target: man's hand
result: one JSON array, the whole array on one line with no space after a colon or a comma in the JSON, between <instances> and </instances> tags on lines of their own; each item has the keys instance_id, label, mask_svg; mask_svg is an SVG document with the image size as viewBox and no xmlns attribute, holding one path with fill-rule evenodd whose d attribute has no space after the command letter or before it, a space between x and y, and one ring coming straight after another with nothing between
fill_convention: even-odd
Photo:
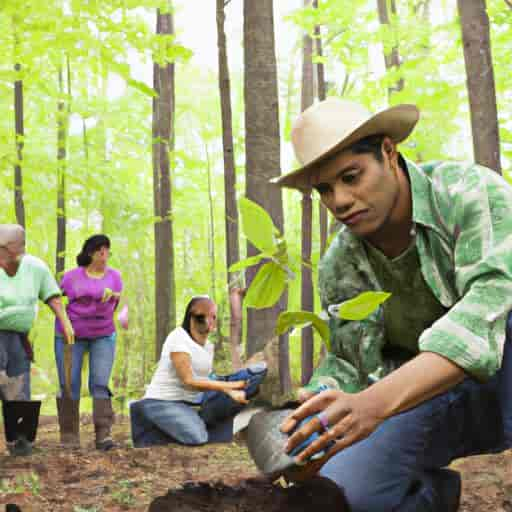
<instances>
[{"instance_id":1,"label":"man's hand","mask_svg":"<svg viewBox=\"0 0 512 512\"><path fill-rule=\"evenodd\" d=\"M315 393L304 388L299 388L297 394L297 398L300 403L304 403L305 402L314 396L315 396Z\"/></svg>"},{"instance_id":2,"label":"man's hand","mask_svg":"<svg viewBox=\"0 0 512 512\"><path fill-rule=\"evenodd\" d=\"M62 326L64 338L67 344L74 344L75 338L74 331L65 309L62 304L61 297L59 296L55 296L50 298L47 303L48 305L60 322L61 326Z\"/></svg>"},{"instance_id":3,"label":"man's hand","mask_svg":"<svg viewBox=\"0 0 512 512\"><path fill-rule=\"evenodd\" d=\"M61 322L63 331L63 336L66 343L70 345L73 345L75 341L75 336L73 328L70 321L69 320L66 314L66 318Z\"/></svg>"},{"instance_id":4,"label":"man's hand","mask_svg":"<svg viewBox=\"0 0 512 512\"><path fill-rule=\"evenodd\" d=\"M323 411L324 416L329 426L326 432L318 418L312 419L291 435L285 447L285 451L289 452L305 440L315 431L319 432L320 436L317 440L313 442L296 457L298 462L306 462L309 457L326 448L329 443L336 442L328 450L325 457L321 459L323 463L339 451L368 436L385 419L378 403L374 403L361 393L353 394L348 394L341 391L325 391L308 400L285 420L281 428L283 432L289 432L303 419Z\"/></svg>"},{"instance_id":5,"label":"man's hand","mask_svg":"<svg viewBox=\"0 0 512 512\"><path fill-rule=\"evenodd\" d=\"M329 458L341 450L368 436L387 418L414 407L421 403L454 387L466 377L464 370L440 354L429 352L423 352L418 355L384 378L363 391L353 394L348 394L341 391L325 391L308 400L283 422L282 428L283 432L290 432L301 419L322 412L329 428L325 431L318 418L314 418L302 427L290 437L285 449L290 451L306 439L315 431L321 432L321 436L298 455L299 462L304 461L313 454L325 448L332 440L336 443L326 452Z\"/></svg>"}]
</instances>

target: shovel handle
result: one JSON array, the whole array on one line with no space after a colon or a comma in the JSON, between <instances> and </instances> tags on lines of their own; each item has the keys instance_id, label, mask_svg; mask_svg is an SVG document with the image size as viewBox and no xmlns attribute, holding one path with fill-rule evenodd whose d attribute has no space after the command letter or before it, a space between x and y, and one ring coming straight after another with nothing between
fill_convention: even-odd
<instances>
[{"instance_id":1,"label":"shovel handle","mask_svg":"<svg viewBox=\"0 0 512 512\"><path fill-rule=\"evenodd\" d=\"M68 398L72 398L71 385L72 361L72 345L68 344L69 343L64 342L64 391Z\"/></svg>"}]
</instances>

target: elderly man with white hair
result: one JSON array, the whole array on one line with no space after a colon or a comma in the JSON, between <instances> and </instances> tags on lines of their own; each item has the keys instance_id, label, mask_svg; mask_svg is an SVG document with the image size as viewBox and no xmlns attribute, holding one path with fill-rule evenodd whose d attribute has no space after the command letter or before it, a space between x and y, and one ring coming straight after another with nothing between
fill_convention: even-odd
<instances>
[{"instance_id":1,"label":"elderly man with white hair","mask_svg":"<svg viewBox=\"0 0 512 512\"><path fill-rule=\"evenodd\" d=\"M47 303L64 327L64 337L69 344L74 342L74 333L60 298L61 292L54 278L46 264L38 258L25 253L25 232L22 226L14 224L0 224L0 397L2 401L6 440L9 452L14 455L23 455L31 453L31 448L36 433L40 403L30 401L30 367L33 356L31 346L28 340L28 333L35 321L37 300Z\"/></svg>"}]
</instances>

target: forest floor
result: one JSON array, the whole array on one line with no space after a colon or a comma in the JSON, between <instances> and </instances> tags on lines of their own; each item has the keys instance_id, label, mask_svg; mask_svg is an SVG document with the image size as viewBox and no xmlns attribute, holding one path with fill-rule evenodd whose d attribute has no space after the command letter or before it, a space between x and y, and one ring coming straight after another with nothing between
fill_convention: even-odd
<instances>
[{"instance_id":1,"label":"forest floor","mask_svg":"<svg viewBox=\"0 0 512 512\"><path fill-rule=\"evenodd\" d=\"M50 417L41 418L36 447L31 457L11 457L6 455L3 432L0 432L0 504L15 503L23 512L38 511L101 512L108 511L146 511L154 499L170 492L168 496L152 506L150 511L209 512L250 512L288 510L279 505L281 486L274 486L260 478L242 440L227 444L209 445L195 448L173 445L133 450L130 439L128 418L119 419L114 429L114 438L120 448L107 453L94 450L91 417L83 414L81 420L82 448L67 451L59 446L56 418ZM460 512L512 512L512 450L499 455L475 457L457 461L452 465L463 474L463 492ZM200 482L208 482L212 485L196 485ZM302 506L293 510L308 510Z\"/></svg>"}]
</instances>

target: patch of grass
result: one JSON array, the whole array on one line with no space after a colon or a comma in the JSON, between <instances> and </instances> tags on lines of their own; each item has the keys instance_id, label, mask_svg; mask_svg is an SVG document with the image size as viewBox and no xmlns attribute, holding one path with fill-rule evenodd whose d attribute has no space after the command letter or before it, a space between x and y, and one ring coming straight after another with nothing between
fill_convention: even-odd
<instances>
[{"instance_id":1,"label":"patch of grass","mask_svg":"<svg viewBox=\"0 0 512 512\"><path fill-rule=\"evenodd\" d=\"M118 483L119 488L114 492L112 493L112 497L114 501L115 501L124 508L128 508L134 505L136 500L134 495L131 490L136 484L129 480L120 480Z\"/></svg>"},{"instance_id":2,"label":"patch of grass","mask_svg":"<svg viewBox=\"0 0 512 512\"><path fill-rule=\"evenodd\" d=\"M0 496L3 496L11 494L17 494L30 493L35 496L40 495L41 486L39 476L33 472L28 473L30 474L19 475L14 478L4 478L0 480Z\"/></svg>"}]
</instances>

